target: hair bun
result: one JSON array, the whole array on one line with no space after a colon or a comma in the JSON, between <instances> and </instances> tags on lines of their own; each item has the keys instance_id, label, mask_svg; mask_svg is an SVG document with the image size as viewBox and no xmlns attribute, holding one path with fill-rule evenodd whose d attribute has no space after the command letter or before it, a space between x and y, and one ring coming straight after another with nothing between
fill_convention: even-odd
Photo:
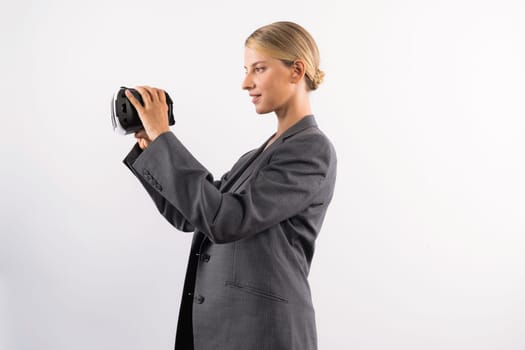
<instances>
[{"instance_id":1,"label":"hair bun","mask_svg":"<svg viewBox=\"0 0 525 350\"><path fill-rule=\"evenodd\" d=\"M317 68L315 73L312 79L311 78L312 87L311 85L312 90L316 90L321 83L323 82L325 74L323 71L318 68Z\"/></svg>"}]
</instances>

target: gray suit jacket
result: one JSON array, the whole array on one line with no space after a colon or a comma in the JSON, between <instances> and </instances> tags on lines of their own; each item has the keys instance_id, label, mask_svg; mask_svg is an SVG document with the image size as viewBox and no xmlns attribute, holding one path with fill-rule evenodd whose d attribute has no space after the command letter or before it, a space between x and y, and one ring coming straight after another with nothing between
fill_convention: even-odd
<instances>
[{"instance_id":1,"label":"gray suit jacket","mask_svg":"<svg viewBox=\"0 0 525 350\"><path fill-rule=\"evenodd\" d=\"M314 244L333 194L336 176L336 153L329 139L318 129L314 116L310 114L293 125L265 150L268 140L260 147L244 154L220 180L215 180L207 169L199 163L172 132L163 133L142 152L136 144L124 161L146 189L162 215L177 229L194 233L181 304L176 339L176 349L190 349L192 341L196 350L249 350L253 349L284 350L312 350L317 348L316 325L309 284L307 279L314 251Z\"/></svg>"}]
</instances>

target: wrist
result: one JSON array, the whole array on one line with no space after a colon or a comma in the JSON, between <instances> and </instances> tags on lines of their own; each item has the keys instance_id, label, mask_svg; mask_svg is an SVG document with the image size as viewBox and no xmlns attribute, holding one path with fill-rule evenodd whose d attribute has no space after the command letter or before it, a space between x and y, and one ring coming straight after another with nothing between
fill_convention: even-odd
<instances>
[{"instance_id":1,"label":"wrist","mask_svg":"<svg viewBox=\"0 0 525 350\"><path fill-rule=\"evenodd\" d=\"M156 138L165 133L170 131L169 127L168 129L165 129L151 134L153 135L150 135L150 139L152 143Z\"/></svg>"}]
</instances>

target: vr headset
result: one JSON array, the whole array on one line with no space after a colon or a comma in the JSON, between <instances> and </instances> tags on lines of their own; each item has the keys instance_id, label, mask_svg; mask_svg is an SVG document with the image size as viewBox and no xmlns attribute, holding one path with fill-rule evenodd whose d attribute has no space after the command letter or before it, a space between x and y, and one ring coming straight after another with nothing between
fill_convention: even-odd
<instances>
[{"instance_id":1,"label":"vr headset","mask_svg":"<svg viewBox=\"0 0 525 350\"><path fill-rule=\"evenodd\" d=\"M124 91L129 90L138 101L144 106L143 100L139 92L135 89L123 87L120 87L113 96L111 103L111 118L114 131L119 134L126 135L137 131L144 128L137 111L126 96ZM167 118L170 126L175 124L175 120L173 114L173 102L169 95L165 91L166 101L168 108Z\"/></svg>"}]
</instances>

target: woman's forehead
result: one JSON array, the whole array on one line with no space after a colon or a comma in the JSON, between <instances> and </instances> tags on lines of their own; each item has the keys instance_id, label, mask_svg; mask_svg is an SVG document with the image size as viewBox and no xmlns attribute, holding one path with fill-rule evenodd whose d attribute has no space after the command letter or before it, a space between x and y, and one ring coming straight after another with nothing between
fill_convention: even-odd
<instances>
[{"instance_id":1,"label":"woman's forehead","mask_svg":"<svg viewBox=\"0 0 525 350\"><path fill-rule=\"evenodd\" d=\"M248 47L245 47L244 52L244 66L247 67L257 64L259 62L263 62L269 63L275 60L276 59L272 57L265 53L260 50Z\"/></svg>"}]
</instances>

